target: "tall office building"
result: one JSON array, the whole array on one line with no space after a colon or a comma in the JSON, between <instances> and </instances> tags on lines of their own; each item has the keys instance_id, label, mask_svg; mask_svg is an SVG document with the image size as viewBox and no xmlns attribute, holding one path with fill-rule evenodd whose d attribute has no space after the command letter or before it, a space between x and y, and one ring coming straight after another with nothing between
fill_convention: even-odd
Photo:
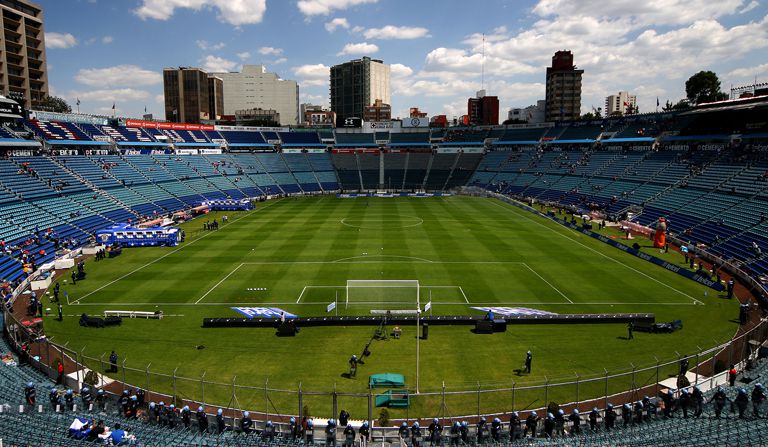
<instances>
[{"instance_id":1,"label":"tall office building","mask_svg":"<svg viewBox=\"0 0 768 447\"><path fill-rule=\"evenodd\" d=\"M0 18L2 22L3 34L0 38L0 93L15 99L26 108L38 108L49 92L43 22L43 12L41 7L35 3L27 0L1 0L0 5Z\"/></svg>"},{"instance_id":2,"label":"tall office building","mask_svg":"<svg viewBox=\"0 0 768 447\"><path fill-rule=\"evenodd\" d=\"M366 107L374 105L378 99L384 104L391 104L390 85L390 66L383 63L383 61L365 57L331 67L330 74L330 88L331 110L336 113L337 126L342 127L345 119L354 117L362 119Z\"/></svg>"},{"instance_id":3,"label":"tall office building","mask_svg":"<svg viewBox=\"0 0 768 447\"><path fill-rule=\"evenodd\" d=\"M222 114L217 108L221 105L222 85L220 80L210 76L205 72L197 68L187 67L179 68L166 68L163 72L166 120L173 122L194 124L198 124L204 121L212 121Z\"/></svg>"},{"instance_id":4,"label":"tall office building","mask_svg":"<svg viewBox=\"0 0 768 447\"><path fill-rule=\"evenodd\" d=\"M637 100L636 96L624 91L620 91L617 95L611 95L606 97L605 104L604 116L608 117L614 114L619 114L624 115L636 113L637 107Z\"/></svg>"},{"instance_id":5,"label":"tall office building","mask_svg":"<svg viewBox=\"0 0 768 447\"><path fill-rule=\"evenodd\" d=\"M281 125L299 125L299 89L297 81L281 79L276 73L268 73L264 65L244 65L241 72L221 73L210 74L223 80L224 100L224 115L234 115L236 111L255 109L274 110L279 113Z\"/></svg>"},{"instance_id":6,"label":"tall office building","mask_svg":"<svg viewBox=\"0 0 768 447\"><path fill-rule=\"evenodd\" d=\"M556 121L579 120L581 112L581 91L583 70L577 69L573 62L573 54L569 51L557 51L552 59L552 66L547 68L546 77L546 121Z\"/></svg>"},{"instance_id":7,"label":"tall office building","mask_svg":"<svg viewBox=\"0 0 768 447\"><path fill-rule=\"evenodd\" d=\"M209 104L210 120L220 120L224 113L223 80L220 78L209 74L208 78L209 100Z\"/></svg>"},{"instance_id":8,"label":"tall office building","mask_svg":"<svg viewBox=\"0 0 768 447\"><path fill-rule=\"evenodd\" d=\"M468 123L471 125L499 125L499 101L497 96L486 96L485 90L479 90L474 98L468 98Z\"/></svg>"}]
</instances>

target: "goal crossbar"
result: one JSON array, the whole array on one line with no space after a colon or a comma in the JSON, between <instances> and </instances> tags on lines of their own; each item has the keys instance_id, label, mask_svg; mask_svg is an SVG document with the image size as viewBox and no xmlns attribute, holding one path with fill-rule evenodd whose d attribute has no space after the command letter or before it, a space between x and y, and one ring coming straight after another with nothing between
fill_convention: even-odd
<instances>
[{"instance_id":1,"label":"goal crossbar","mask_svg":"<svg viewBox=\"0 0 768 447\"><path fill-rule=\"evenodd\" d=\"M419 280L347 280L345 291L345 305L348 307L350 303L350 290L359 289L414 289L414 304L417 310L420 305L420 284Z\"/></svg>"}]
</instances>

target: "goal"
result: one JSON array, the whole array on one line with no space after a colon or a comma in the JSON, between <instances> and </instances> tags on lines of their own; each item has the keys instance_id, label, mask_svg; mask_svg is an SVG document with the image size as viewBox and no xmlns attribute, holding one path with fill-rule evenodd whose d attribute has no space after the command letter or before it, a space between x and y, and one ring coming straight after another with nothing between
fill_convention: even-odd
<instances>
[{"instance_id":1,"label":"goal","mask_svg":"<svg viewBox=\"0 0 768 447\"><path fill-rule=\"evenodd\" d=\"M345 303L346 307L357 305L372 307L380 306L379 309L418 309L420 304L420 284L418 280L348 280L346 284Z\"/></svg>"}]
</instances>

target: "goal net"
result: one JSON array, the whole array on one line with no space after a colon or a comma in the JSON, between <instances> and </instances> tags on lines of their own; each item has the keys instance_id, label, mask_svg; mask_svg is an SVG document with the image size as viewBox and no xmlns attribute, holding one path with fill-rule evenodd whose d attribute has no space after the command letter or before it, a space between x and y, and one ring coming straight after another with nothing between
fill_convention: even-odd
<instances>
[{"instance_id":1,"label":"goal net","mask_svg":"<svg viewBox=\"0 0 768 447\"><path fill-rule=\"evenodd\" d=\"M361 306L378 309L418 309L420 304L420 285L418 280L347 280L346 287L345 306Z\"/></svg>"}]
</instances>

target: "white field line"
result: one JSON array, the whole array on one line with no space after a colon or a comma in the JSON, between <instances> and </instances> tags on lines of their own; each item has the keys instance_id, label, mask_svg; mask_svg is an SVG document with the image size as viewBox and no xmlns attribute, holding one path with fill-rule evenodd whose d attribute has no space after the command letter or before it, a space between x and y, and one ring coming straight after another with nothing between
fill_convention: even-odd
<instances>
[{"instance_id":1,"label":"white field line","mask_svg":"<svg viewBox=\"0 0 768 447\"><path fill-rule=\"evenodd\" d=\"M300 301L307 288L307 286L305 286L302 290L296 302L296 304L299 304Z\"/></svg>"},{"instance_id":2,"label":"white field line","mask_svg":"<svg viewBox=\"0 0 768 447\"><path fill-rule=\"evenodd\" d=\"M464 298L464 299L467 304L471 304L470 303L462 287L460 286L459 285L459 290Z\"/></svg>"},{"instance_id":3,"label":"white field line","mask_svg":"<svg viewBox=\"0 0 768 447\"><path fill-rule=\"evenodd\" d=\"M574 302L570 299L563 293L547 280L543 277L536 271L527 264L523 262L523 265L527 268L535 275L548 285L570 303L573 304Z\"/></svg>"},{"instance_id":4,"label":"white field line","mask_svg":"<svg viewBox=\"0 0 768 447\"><path fill-rule=\"evenodd\" d=\"M704 305L704 303L686 293L675 288L655 278L626 264L619 260L609 256L594 249L571 237L537 221L521 213L520 214L514 213L517 215L537 225L545 228L564 238L565 238L595 253L643 276L684 296L699 304ZM510 212L511 208L503 206L493 200L494 201L487 202Z\"/></svg>"},{"instance_id":5,"label":"white field line","mask_svg":"<svg viewBox=\"0 0 768 447\"><path fill-rule=\"evenodd\" d=\"M212 292L227 279L244 265L241 263L218 282L209 290L197 300L194 304L198 304L207 296Z\"/></svg>"},{"instance_id":6,"label":"white field line","mask_svg":"<svg viewBox=\"0 0 768 447\"><path fill-rule=\"evenodd\" d=\"M527 305L550 306L577 306L581 305L598 306L609 306L637 305L660 306L696 306L694 302L680 303L636 302L606 302L568 303L562 302L552 303L537 301L532 302L492 302L488 303L476 302L467 303L476 306L500 306ZM246 302L210 303L203 302L198 304L192 303L156 303L152 302L130 303L96 303L91 302L83 304L83 303L71 304L74 306L82 306L86 307L91 306L131 307L142 306L165 306L169 307L198 306L251 306L256 305L260 307L268 306L295 305L295 303L289 302L258 302L260 303ZM299 306L326 306L326 303L315 303L301 302ZM433 305L463 305L462 303L452 302L437 302L433 301ZM383 304L380 302L373 302L370 304ZM402 302L408 304L413 304L410 302ZM365 304L361 302L355 304Z\"/></svg>"},{"instance_id":7,"label":"white field line","mask_svg":"<svg viewBox=\"0 0 768 447\"><path fill-rule=\"evenodd\" d=\"M86 294L73 302L74 303L79 303L79 301L84 299L93 294L100 291L125 278L181 250L192 245L198 241L217 232L209 232L188 243L187 243L176 249L169 252L164 255L149 262L129 272ZM273 202L266 206L249 212L232 220L229 224L231 224L254 213L267 208L283 200L284 199L278 199L277 201Z\"/></svg>"}]
</instances>

